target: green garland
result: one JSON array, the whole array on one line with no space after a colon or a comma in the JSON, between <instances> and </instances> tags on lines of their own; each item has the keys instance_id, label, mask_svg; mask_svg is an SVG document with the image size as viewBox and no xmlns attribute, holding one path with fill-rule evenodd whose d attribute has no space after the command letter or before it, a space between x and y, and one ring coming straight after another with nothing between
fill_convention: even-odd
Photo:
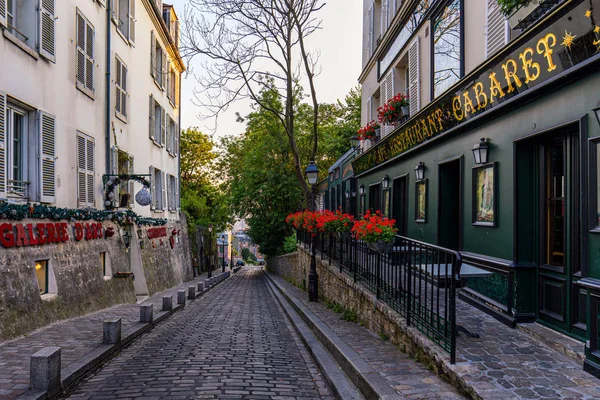
<instances>
[{"instance_id":1,"label":"green garland","mask_svg":"<svg viewBox=\"0 0 600 400\"><path fill-rule=\"evenodd\" d=\"M110 198L110 194L114 191L117 186L123 182L127 182L131 180L136 181L140 183L146 188L151 189L151 183L145 177L141 175L131 174L120 174L118 175L105 175L103 178L103 182L105 186L105 205L109 208L114 208L116 200Z\"/></svg>"},{"instance_id":2,"label":"green garland","mask_svg":"<svg viewBox=\"0 0 600 400\"><path fill-rule=\"evenodd\" d=\"M40 204L16 204L4 202L0 202L0 219L5 219L19 221L27 218L40 219L48 219L56 221L64 220L73 221L87 221L92 220L101 222L104 221L111 221L123 226L130 225L134 223L139 226L161 226L167 223L167 219L157 218L149 218L143 217L130 210L122 211L100 211L92 208L82 209L75 209L61 208Z\"/></svg>"}]
</instances>

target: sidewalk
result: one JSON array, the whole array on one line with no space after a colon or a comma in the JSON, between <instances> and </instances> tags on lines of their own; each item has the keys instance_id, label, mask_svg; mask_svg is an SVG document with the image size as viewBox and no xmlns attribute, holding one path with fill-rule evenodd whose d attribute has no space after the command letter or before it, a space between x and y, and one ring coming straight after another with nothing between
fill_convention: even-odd
<instances>
[{"instance_id":1,"label":"sidewalk","mask_svg":"<svg viewBox=\"0 0 600 400\"><path fill-rule=\"evenodd\" d=\"M463 399L467 397L457 393L456 388L446 382L419 362L415 361L388 341L383 340L374 333L354 322L349 322L342 320L339 314L327 308L323 302L309 302L305 292L290 284L277 275L269 274L272 279L314 313L319 319L325 323L348 345L355 351L396 390L396 392L408 399Z\"/></svg>"},{"instance_id":2,"label":"sidewalk","mask_svg":"<svg viewBox=\"0 0 600 400\"><path fill-rule=\"evenodd\" d=\"M144 331L151 328L148 324L140 323L140 305L154 305L154 320L157 321L157 317L165 317L174 311L161 313L163 296L173 295L173 307L175 312L177 304L177 292L185 289L187 298L187 288L194 285L197 289L197 284L206 280L207 276L203 274L193 280L153 295L139 304L123 304L89 314L84 316L55 323L37 330L26 335L0 344L0 400L13 399L28 391L30 387L30 356L44 347L52 346L61 347L62 379L90 362L100 361L105 352L111 345L102 344L103 328L103 321L112 319L121 318L121 328L124 342L128 336L132 339ZM213 277L220 275L222 271L213 271ZM92 368L93 364L86 367Z\"/></svg>"}]
</instances>

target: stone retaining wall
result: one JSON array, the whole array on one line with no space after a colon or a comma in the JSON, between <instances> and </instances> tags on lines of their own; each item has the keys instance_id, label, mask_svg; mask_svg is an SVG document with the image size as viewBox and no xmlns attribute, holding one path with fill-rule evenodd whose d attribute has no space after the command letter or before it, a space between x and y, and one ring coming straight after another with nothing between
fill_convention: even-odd
<instances>
[{"instance_id":1,"label":"stone retaining wall","mask_svg":"<svg viewBox=\"0 0 600 400\"><path fill-rule=\"evenodd\" d=\"M152 240L147 237L148 227L141 227L142 239L138 238L138 229L134 224L131 228L131 248L127 249L119 226L111 222L82 221L84 225L94 223L102 226L101 233L94 238L76 240L75 222L62 221L67 237L57 243L27 246L22 241L20 246L6 247L0 244L0 341L12 338L57 321L82 315L119 304L136 302L136 293L143 292L149 295L193 279L186 222L182 220L169 222L167 226L167 237ZM51 272L48 278L51 289L48 294L41 296L36 275L36 261L48 260ZM2 238L5 246L12 230L18 225L56 224L56 220L25 220L19 221L0 220ZM119 278L110 276L104 277L100 255L104 251L111 273L120 272L127 273L134 272L135 282L129 277ZM141 260L138 271L143 271L142 276L134 271L130 259L135 251ZM170 238L174 228L178 231L171 249ZM108 228L114 232L113 236L105 236ZM34 227L34 238L38 236ZM30 235L26 229L27 241Z\"/></svg>"}]
</instances>

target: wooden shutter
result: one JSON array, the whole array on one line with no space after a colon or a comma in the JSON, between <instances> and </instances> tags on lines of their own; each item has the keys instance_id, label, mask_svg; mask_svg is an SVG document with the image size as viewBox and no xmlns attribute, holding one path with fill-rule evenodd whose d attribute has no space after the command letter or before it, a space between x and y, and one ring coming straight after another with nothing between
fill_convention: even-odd
<instances>
[{"instance_id":1,"label":"wooden shutter","mask_svg":"<svg viewBox=\"0 0 600 400\"><path fill-rule=\"evenodd\" d=\"M38 19L39 23L39 41L38 39L39 55L52 62L55 62L56 58L56 39L55 10L55 0L40 0L39 9L39 15Z\"/></svg>"},{"instance_id":2,"label":"wooden shutter","mask_svg":"<svg viewBox=\"0 0 600 400\"><path fill-rule=\"evenodd\" d=\"M166 175L164 171L161 171L160 177L161 181L162 191L162 209L163 211L167 210L167 190Z\"/></svg>"},{"instance_id":3,"label":"wooden shutter","mask_svg":"<svg viewBox=\"0 0 600 400\"><path fill-rule=\"evenodd\" d=\"M486 47L486 58L488 58L507 44L508 40L508 34L507 21L498 4L497 0L487 0L487 4L486 23L485 27L486 31L486 39L485 43Z\"/></svg>"},{"instance_id":4,"label":"wooden shutter","mask_svg":"<svg viewBox=\"0 0 600 400\"><path fill-rule=\"evenodd\" d=\"M88 138L86 142L86 155L87 189L87 202L90 206L94 206L95 202L95 178L94 174L95 168L95 156L94 141Z\"/></svg>"},{"instance_id":5,"label":"wooden shutter","mask_svg":"<svg viewBox=\"0 0 600 400\"><path fill-rule=\"evenodd\" d=\"M7 122L7 98L5 93L0 91L0 198L6 198L6 186L7 182L6 167L6 152ZM4 0L0 0L0 4L1 2Z\"/></svg>"},{"instance_id":6,"label":"wooden shutter","mask_svg":"<svg viewBox=\"0 0 600 400\"><path fill-rule=\"evenodd\" d=\"M39 140L40 158L40 202L47 203L54 203L56 200L56 183L55 179L56 171L56 118L48 113L40 111L38 114Z\"/></svg>"},{"instance_id":7,"label":"wooden shutter","mask_svg":"<svg viewBox=\"0 0 600 400\"><path fill-rule=\"evenodd\" d=\"M135 187L135 181L131 180L130 180L128 184L128 193L129 191L128 205L132 208L135 204L134 198L135 194L134 195ZM128 173L132 175L134 174L134 158L131 154L128 157Z\"/></svg>"},{"instance_id":8,"label":"wooden shutter","mask_svg":"<svg viewBox=\"0 0 600 400\"><path fill-rule=\"evenodd\" d=\"M135 42L135 4L136 0L129 0L129 41L132 46Z\"/></svg>"},{"instance_id":9,"label":"wooden shutter","mask_svg":"<svg viewBox=\"0 0 600 400\"><path fill-rule=\"evenodd\" d=\"M0 26L6 26L7 10L7 0L0 0Z\"/></svg>"},{"instance_id":10,"label":"wooden shutter","mask_svg":"<svg viewBox=\"0 0 600 400\"><path fill-rule=\"evenodd\" d=\"M155 210L157 205L156 203L158 198L156 194L156 189L155 174L154 167L150 166L149 168L150 180L150 185L152 200L151 206L151 210Z\"/></svg>"},{"instance_id":11,"label":"wooden shutter","mask_svg":"<svg viewBox=\"0 0 600 400\"><path fill-rule=\"evenodd\" d=\"M85 69L86 62L85 47L85 39L86 25L85 20L81 14L77 13L77 39L76 37L77 45L77 82L85 87L85 76L86 78Z\"/></svg>"},{"instance_id":12,"label":"wooden shutter","mask_svg":"<svg viewBox=\"0 0 600 400\"><path fill-rule=\"evenodd\" d=\"M86 173L86 140L84 136L77 135L77 192L78 206L86 205L87 201L87 196Z\"/></svg>"},{"instance_id":13,"label":"wooden shutter","mask_svg":"<svg viewBox=\"0 0 600 400\"><path fill-rule=\"evenodd\" d=\"M420 109L420 74L419 70L420 66L419 57L419 40L417 36L415 41L410 45L408 54L409 58L408 62L409 64L409 104L411 117L415 115Z\"/></svg>"},{"instance_id":14,"label":"wooden shutter","mask_svg":"<svg viewBox=\"0 0 600 400\"><path fill-rule=\"evenodd\" d=\"M150 139L155 140L155 102L152 94L150 94L149 101L149 135Z\"/></svg>"},{"instance_id":15,"label":"wooden shutter","mask_svg":"<svg viewBox=\"0 0 600 400\"><path fill-rule=\"evenodd\" d=\"M117 57L116 62L116 72L115 87L116 91L115 102L115 110L123 115L121 103L122 97L120 87L122 87L121 80L122 82L122 67L121 69L122 63Z\"/></svg>"},{"instance_id":16,"label":"wooden shutter","mask_svg":"<svg viewBox=\"0 0 600 400\"><path fill-rule=\"evenodd\" d=\"M150 41L151 49L151 75L155 80L157 79L156 70L156 49L155 36L153 31L151 31L151 43Z\"/></svg>"},{"instance_id":17,"label":"wooden shutter","mask_svg":"<svg viewBox=\"0 0 600 400\"><path fill-rule=\"evenodd\" d=\"M86 62L86 88L94 92L94 29L86 20L86 53L87 57Z\"/></svg>"},{"instance_id":18,"label":"wooden shutter","mask_svg":"<svg viewBox=\"0 0 600 400\"><path fill-rule=\"evenodd\" d=\"M160 138L159 136L161 146L165 147L166 143L166 113L165 109L161 107L161 127Z\"/></svg>"}]
</instances>

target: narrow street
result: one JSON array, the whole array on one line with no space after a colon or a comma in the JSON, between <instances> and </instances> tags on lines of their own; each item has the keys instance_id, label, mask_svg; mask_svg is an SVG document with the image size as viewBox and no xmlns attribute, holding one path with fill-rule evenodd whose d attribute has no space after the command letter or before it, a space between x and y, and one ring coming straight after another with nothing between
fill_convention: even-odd
<instances>
[{"instance_id":1,"label":"narrow street","mask_svg":"<svg viewBox=\"0 0 600 400\"><path fill-rule=\"evenodd\" d=\"M260 269L243 270L185 308L144 336L78 385L67 397L74 399L197 398L237 399L241 398L302 399L328 398L325 384L305 349L287 322L269 290Z\"/></svg>"}]
</instances>

